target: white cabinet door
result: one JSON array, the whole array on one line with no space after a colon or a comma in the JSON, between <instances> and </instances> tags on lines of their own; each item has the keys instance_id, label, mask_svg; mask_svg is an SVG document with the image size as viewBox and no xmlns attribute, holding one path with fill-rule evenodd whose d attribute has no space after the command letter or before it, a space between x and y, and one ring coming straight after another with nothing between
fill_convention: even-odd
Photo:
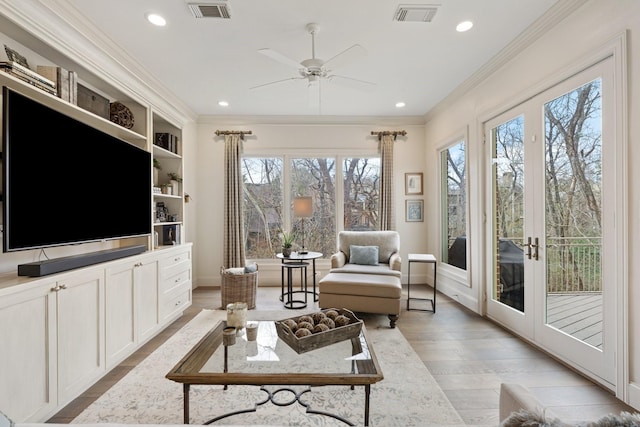
<instances>
[{"instance_id":1,"label":"white cabinet door","mask_svg":"<svg viewBox=\"0 0 640 427\"><path fill-rule=\"evenodd\" d=\"M128 262L116 265L106 269L106 284L105 288L106 300L106 360L107 368L111 368L128 356L136 346L136 339L134 318L135 280L136 263L129 261Z\"/></svg>"},{"instance_id":2,"label":"white cabinet door","mask_svg":"<svg viewBox=\"0 0 640 427\"><path fill-rule=\"evenodd\" d=\"M15 421L38 421L52 412L57 405L56 348L55 307L56 293L50 290L56 285L53 281L51 285L31 286L23 292L18 292L0 299L0 400L3 412Z\"/></svg>"},{"instance_id":3,"label":"white cabinet door","mask_svg":"<svg viewBox=\"0 0 640 427\"><path fill-rule=\"evenodd\" d=\"M77 272L60 279L57 283L59 289L57 293L58 362L58 397L60 405L64 405L83 391L96 379L105 373L104 349L105 329L105 319L104 304L105 298L104 275L104 269L89 269L82 272Z\"/></svg>"},{"instance_id":4,"label":"white cabinet door","mask_svg":"<svg viewBox=\"0 0 640 427\"><path fill-rule=\"evenodd\" d=\"M138 336L138 343L144 342L156 333L159 328L158 282L158 263L157 258L147 257L137 264L134 272L136 293L135 299L136 321L137 322L136 329Z\"/></svg>"}]
</instances>

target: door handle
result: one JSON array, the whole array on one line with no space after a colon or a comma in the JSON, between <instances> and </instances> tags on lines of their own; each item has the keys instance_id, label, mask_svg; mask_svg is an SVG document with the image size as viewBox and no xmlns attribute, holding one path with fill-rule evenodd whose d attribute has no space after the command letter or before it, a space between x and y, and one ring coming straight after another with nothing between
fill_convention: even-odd
<instances>
[{"instance_id":1,"label":"door handle","mask_svg":"<svg viewBox=\"0 0 640 427\"><path fill-rule=\"evenodd\" d=\"M531 241L531 237L529 237L527 238L527 242L524 246L528 247L527 248L527 250L526 255L528 259L530 259L532 258L532 254L531 249L532 245Z\"/></svg>"},{"instance_id":2,"label":"door handle","mask_svg":"<svg viewBox=\"0 0 640 427\"><path fill-rule=\"evenodd\" d=\"M536 261L537 260L539 259L539 239L537 236L535 239L535 243L531 246L534 248L534 252L533 257Z\"/></svg>"}]
</instances>

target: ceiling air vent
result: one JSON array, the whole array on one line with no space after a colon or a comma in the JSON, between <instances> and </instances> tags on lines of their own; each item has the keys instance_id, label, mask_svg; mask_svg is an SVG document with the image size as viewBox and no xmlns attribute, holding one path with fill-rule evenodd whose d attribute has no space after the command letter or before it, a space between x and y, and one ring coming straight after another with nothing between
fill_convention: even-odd
<instances>
[{"instance_id":1,"label":"ceiling air vent","mask_svg":"<svg viewBox=\"0 0 640 427\"><path fill-rule=\"evenodd\" d=\"M436 14L438 5L399 5L394 16L394 20L402 22L431 22L435 14Z\"/></svg>"},{"instance_id":2,"label":"ceiling air vent","mask_svg":"<svg viewBox=\"0 0 640 427\"><path fill-rule=\"evenodd\" d=\"M194 17L199 18L215 18L230 19L230 11L229 6L225 3L189 3L188 6Z\"/></svg>"}]
</instances>

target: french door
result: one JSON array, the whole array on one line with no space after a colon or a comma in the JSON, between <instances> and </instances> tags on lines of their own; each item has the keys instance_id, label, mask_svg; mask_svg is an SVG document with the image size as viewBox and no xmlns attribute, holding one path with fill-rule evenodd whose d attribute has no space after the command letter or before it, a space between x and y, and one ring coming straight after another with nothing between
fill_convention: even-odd
<instances>
[{"instance_id":1,"label":"french door","mask_svg":"<svg viewBox=\"0 0 640 427\"><path fill-rule=\"evenodd\" d=\"M525 338L535 343L610 388L615 388L615 357L616 341L615 314L616 284L621 282L615 265L618 246L615 225L619 193L615 163L617 154L614 126L613 60L606 59L592 67L552 87L485 123L485 140L491 164L488 169L487 204L490 214L487 223L487 314Z\"/></svg>"}]
</instances>

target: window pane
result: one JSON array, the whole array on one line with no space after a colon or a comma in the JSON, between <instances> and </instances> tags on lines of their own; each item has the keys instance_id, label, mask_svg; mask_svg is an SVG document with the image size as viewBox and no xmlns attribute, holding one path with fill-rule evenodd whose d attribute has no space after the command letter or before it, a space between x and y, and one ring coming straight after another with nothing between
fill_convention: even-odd
<instances>
[{"instance_id":1,"label":"window pane","mask_svg":"<svg viewBox=\"0 0 640 427\"><path fill-rule=\"evenodd\" d=\"M378 230L379 185L380 177L380 158L351 158L344 160L343 170L344 178L344 230L361 231Z\"/></svg>"},{"instance_id":2,"label":"window pane","mask_svg":"<svg viewBox=\"0 0 640 427\"><path fill-rule=\"evenodd\" d=\"M281 244L279 232L283 222L282 158L242 158L242 168L244 187L244 209L245 243L246 258L257 259L273 258L274 254L280 252Z\"/></svg>"},{"instance_id":3,"label":"window pane","mask_svg":"<svg viewBox=\"0 0 640 427\"><path fill-rule=\"evenodd\" d=\"M466 166L465 141L459 141L458 143L441 152L442 190L443 231L442 235L444 238L442 243L443 253L442 258L443 262L466 270L466 206L467 202L466 183Z\"/></svg>"},{"instance_id":4,"label":"window pane","mask_svg":"<svg viewBox=\"0 0 640 427\"><path fill-rule=\"evenodd\" d=\"M294 250L303 246L303 238L305 248L310 251L323 253L325 258L329 257L336 249L335 237L336 233L335 206L335 174L336 158L303 158L291 160L291 200L297 196L311 196L313 204L313 216L309 218L295 218L291 210L292 230L298 234L298 238L294 245ZM301 231L304 223L304 235Z\"/></svg>"}]
</instances>

